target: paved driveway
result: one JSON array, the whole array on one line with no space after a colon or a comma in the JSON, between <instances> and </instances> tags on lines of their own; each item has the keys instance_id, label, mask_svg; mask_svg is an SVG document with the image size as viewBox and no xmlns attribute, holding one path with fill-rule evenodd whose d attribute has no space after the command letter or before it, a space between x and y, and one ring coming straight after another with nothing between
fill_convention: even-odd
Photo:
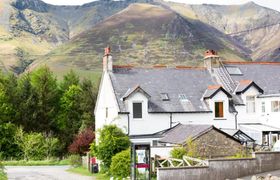
<instances>
[{"instance_id":1,"label":"paved driveway","mask_svg":"<svg viewBox=\"0 0 280 180\"><path fill-rule=\"evenodd\" d=\"M94 180L94 178L93 177L85 176L80 175L71 173L66 171L69 167L70 166L6 166L6 171L8 175L8 179L11 180Z\"/></svg>"}]
</instances>

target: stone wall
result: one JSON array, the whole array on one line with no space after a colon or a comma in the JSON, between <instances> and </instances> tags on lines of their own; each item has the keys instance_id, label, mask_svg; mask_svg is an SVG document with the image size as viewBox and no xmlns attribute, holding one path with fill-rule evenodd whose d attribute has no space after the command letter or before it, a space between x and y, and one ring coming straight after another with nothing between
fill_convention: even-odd
<instances>
[{"instance_id":1,"label":"stone wall","mask_svg":"<svg viewBox=\"0 0 280 180\"><path fill-rule=\"evenodd\" d=\"M157 174L158 180L186 180L184 179L193 180L217 180L234 179L240 177L252 175L256 174L280 169L280 152L258 152L253 154L253 158L237 159L216 159L208 160L208 166L198 167L192 167L170 168L157 168Z\"/></svg>"},{"instance_id":2,"label":"stone wall","mask_svg":"<svg viewBox=\"0 0 280 180\"><path fill-rule=\"evenodd\" d=\"M241 152L243 148L241 144L237 141L236 141L224 134L214 129L212 129L212 130L204 134L193 141L196 147L196 152L199 157L214 158L218 157L233 156Z\"/></svg>"}]
</instances>

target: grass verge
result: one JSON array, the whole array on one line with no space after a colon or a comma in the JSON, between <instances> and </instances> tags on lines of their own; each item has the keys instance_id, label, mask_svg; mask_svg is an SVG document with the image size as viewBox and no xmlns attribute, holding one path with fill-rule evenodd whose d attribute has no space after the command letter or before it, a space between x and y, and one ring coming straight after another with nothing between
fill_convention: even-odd
<instances>
[{"instance_id":1,"label":"grass verge","mask_svg":"<svg viewBox=\"0 0 280 180\"><path fill-rule=\"evenodd\" d=\"M90 173L85 167L80 166L78 167L74 167L67 170L69 172L70 172L86 176L90 176L95 177L96 180L110 180L110 176L109 176L106 174L97 173L95 174Z\"/></svg>"},{"instance_id":2,"label":"grass verge","mask_svg":"<svg viewBox=\"0 0 280 180\"><path fill-rule=\"evenodd\" d=\"M81 166L77 167L73 167L67 170L69 172L75 173L78 174L85 176L92 176L92 174L85 168Z\"/></svg>"},{"instance_id":3,"label":"grass verge","mask_svg":"<svg viewBox=\"0 0 280 180\"><path fill-rule=\"evenodd\" d=\"M66 160L50 160L34 161L27 161L23 160L15 161L4 161L1 163L5 166L42 166L59 165L70 165L69 160L65 159Z\"/></svg>"}]
</instances>

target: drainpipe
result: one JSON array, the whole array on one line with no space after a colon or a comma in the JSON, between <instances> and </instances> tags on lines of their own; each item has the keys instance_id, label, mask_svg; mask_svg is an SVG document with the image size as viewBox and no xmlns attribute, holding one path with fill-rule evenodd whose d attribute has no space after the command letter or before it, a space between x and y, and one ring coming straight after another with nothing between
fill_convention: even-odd
<instances>
[{"instance_id":1,"label":"drainpipe","mask_svg":"<svg viewBox=\"0 0 280 180\"><path fill-rule=\"evenodd\" d=\"M237 119L238 111L236 111L234 112L235 118L235 129L239 129L238 128L237 125L238 127Z\"/></svg>"},{"instance_id":2,"label":"drainpipe","mask_svg":"<svg viewBox=\"0 0 280 180\"><path fill-rule=\"evenodd\" d=\"M172 128L172 127L173 121L172 123L173 116L172 118L172 113L170 113L170 128Z\"/></svg>"},{"instance_id":3,"label":"drainpipe","mask_svg":"<svg viewBox=\"0 0 280 180\"><path fill-rule=\"evenodd\" d=\"M130 119L129 114L127 114L128 126L128 137L130 134Z\"/></svg>"}]
</instances>

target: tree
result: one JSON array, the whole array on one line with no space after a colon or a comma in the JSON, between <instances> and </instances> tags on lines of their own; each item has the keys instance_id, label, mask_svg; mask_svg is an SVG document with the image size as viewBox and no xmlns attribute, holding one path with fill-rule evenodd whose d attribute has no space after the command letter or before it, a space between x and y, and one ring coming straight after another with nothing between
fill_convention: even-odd
<instances>
[{"instance_id":1,"label":"tree","mask_svg":"<svg viewBox=\"0 0 280 180\"><path fill-rule=\"evenodd\" d=\"M17 89L18 93L18 105L17 112L18 124L22 126L23 127L25 131L36 131L37 126L37 119L33 117L36 115L36 111L38 99L37 95L34 88L32 87L31 83L30 74L24 74L18 81L18 85Z\"/></svg>"},{"instance_id":2,"label":"tree","mask_svg":"<svg viewBox=\"0 0 280 180\"><path fill-rule=\"evenodd\" d=\"M97 90L89 79L84 79L81 84L82 93L81 94L81 103L80 105L83 110L82 121L82 125L81 129L84 129L90 127L94 127L94 114L93 114L98 92Z\"/></svg>"},{"instance_id":3,"label":"tree","mask_svg":"<svg viewBox=\"0 0 280 180\"><path fill-rule=\"evenodd\" d=\"M73 143L68 147L69 152L72 153L78 154L82 155L89 151L90 144L92 143L95 138L95 135L92 129L91 128L87 128L79 133L74 139Z\"/></svg>"},{"instance_id":4,"label":"tree","mask_svg":"<svg viewBox=\"0 0 280 180\"><path fill-rule=\"evenodd\" d=\"M37 130L42 132L44 131L49 132L51 129L54 130L56 129L54 120L57 113L58 106L59 102L59 97L56 79L51 71L46 67L42 67L35 71L31 74L31 83L33 88L35 89L37 97L37 104L35 118L37 121L36 128Z\"/></svg>"},{"instance_id":5,"label":"tree","mask_svg":"<svg viewBox=\"0 0 280 180\"><path fill-rule=\"evenodd\" d=\"M1 72L0 75L0 118L0 122L6 122L4 123L13 122L17 119L15 118L17 103L17 90L16 92L17 82L16 78L13 74L3 75Z\"/></svg>"},{"instance_id":6,"label":"tree","mask_svg":"<svg viewBox=\"0 0 280 180\"><path fill-rule=\"evenodd\" d=\"M104 171L108 170L111 164L111 158L116 154L121 151L126 149L130 146L130 142L128 136L123 133L122 130L115 125L105 125L102 130L98 130L99 135L100 135L98 143L96 146L94 142L91 146L91 151L93 155L97 156L98 159L102 160L102 164Z\"/></svg>"},{"instance_id":7,"label":"tree","mask_svg":"<svg viewBox=\"0 0 280 180\"><path fill-rule=\"evenodd\" d=\"M60 85L60 88L62 92L64 92L68 90L70 86L74 85L78 86L80 81L79 80L79 76L72 70L70 70L63 78L63 80Z\"/></svg>"},{"instance_id":8,"label":"tree","mask_svg":"<svg viewBox=\"0 0 280 180\"><path fill-rule=\"evenodd\" d=\"M81 97L80 99L81 91L82 91L80 87L75 85L71 85L67 91L63 94L60 100L60 110L58 119L59 126L61 130L73 135L77 133L81 125L81 121L80 121L83 111L80 106L81 102Z\"/></svg>"}]
</instances>

